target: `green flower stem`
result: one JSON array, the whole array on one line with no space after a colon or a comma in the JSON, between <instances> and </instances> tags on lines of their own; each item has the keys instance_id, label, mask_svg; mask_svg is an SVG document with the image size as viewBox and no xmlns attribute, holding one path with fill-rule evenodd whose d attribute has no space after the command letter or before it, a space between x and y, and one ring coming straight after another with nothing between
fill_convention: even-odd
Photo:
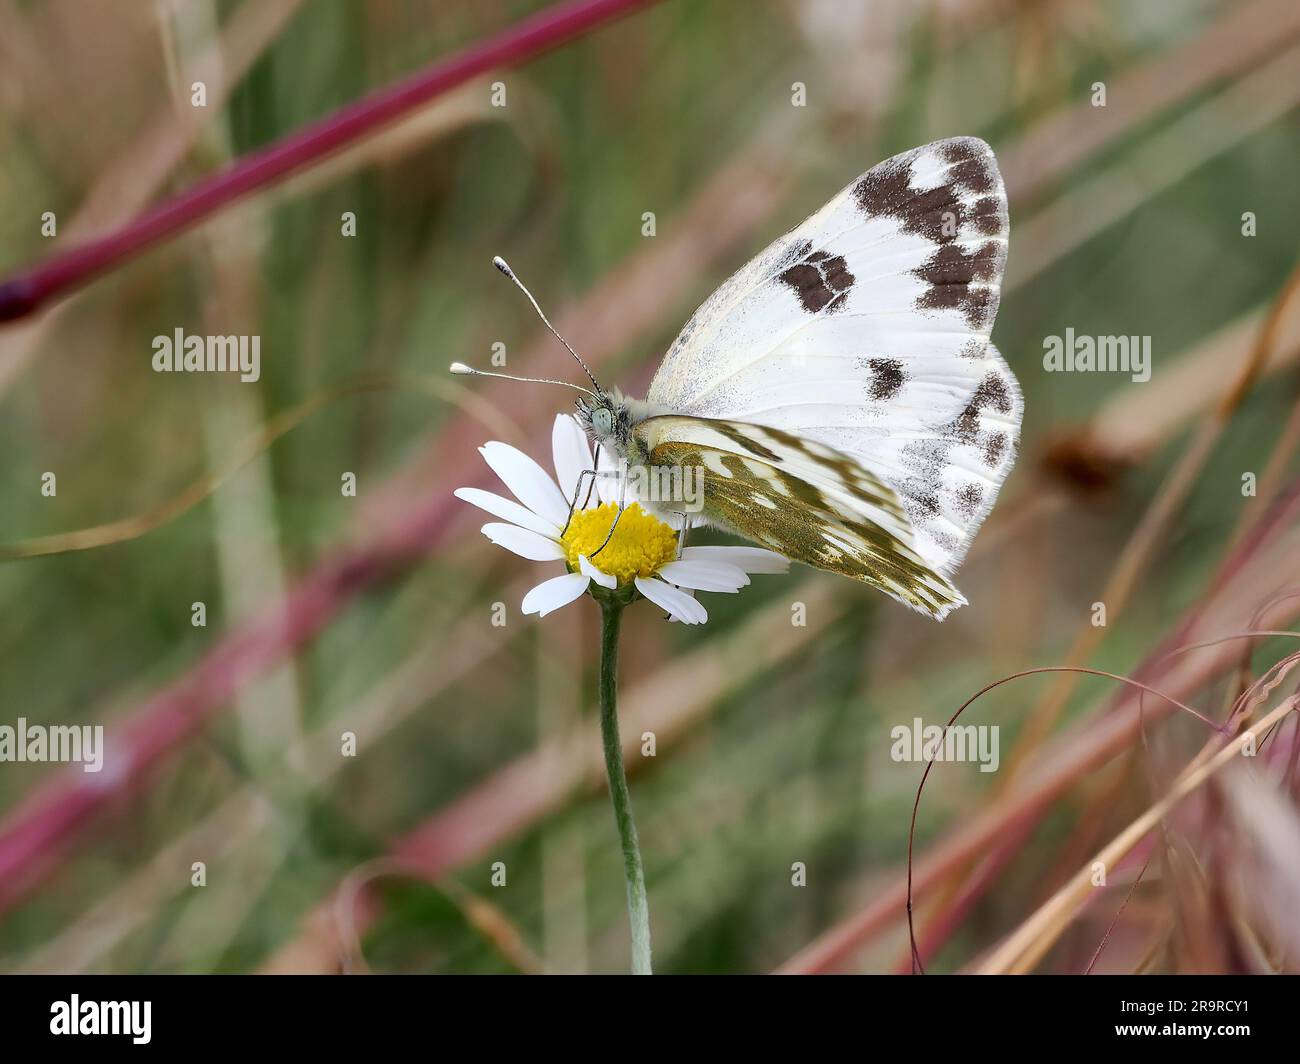
<instances>
[{"instance_id":1,"label":"green flower stem","mask_svg":"<svg viewBox=\"0 0 1300 1064\"><path fill-rule=\"evenodd\" d=\"M613 596L602 596L600 602L602 613L601 657L599 679L601 728L607 776L623 852L632 943L632 974L651 975L651 955L648 904L643 867L623 761L616 706L618 643L622 612L626 603Z\"/></svg>"}]
</instances>

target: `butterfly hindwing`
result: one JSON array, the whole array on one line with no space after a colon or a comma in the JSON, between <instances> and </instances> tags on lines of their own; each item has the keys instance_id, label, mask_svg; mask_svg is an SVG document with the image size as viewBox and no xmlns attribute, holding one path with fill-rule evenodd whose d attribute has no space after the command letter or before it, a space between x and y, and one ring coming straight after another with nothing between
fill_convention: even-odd
<instances>
[{"instance_id":1,"label":"butterfly hindwing","mask_svg":"<svg viewBox=\"0 0 1300 1064\"><path fill-rule=\"evenodd\" d=\"M1020 391L1009 368L989 341L1006 258L1008 217L1002 181L990 148L976 138L956 138L918 148L881 163L843 190L820 211L754 258L700 307L669 350L646 396L651 408L701 418L755 424L831 449L883 483L896 498L911 534L903 538L931 571L947 578L959 563L1014 461L1022 413Z\"/></svg>"},{"instance_id":2,"label":"butterfly hindwing","mask_svg":"<svg viewBox=\"0 0 1300 1064\"><path fill-rule=\"evenodd\" d=\"M698 470L703 483L704 519L795 560L871 584L912 607L939 618L965 601L948 580L928 566L912 546L913 532L897 493L858 462L825 446L777 430L743 423L669 415L648 418L634 427L652 466Z\"/></svg>"}]
</instances>

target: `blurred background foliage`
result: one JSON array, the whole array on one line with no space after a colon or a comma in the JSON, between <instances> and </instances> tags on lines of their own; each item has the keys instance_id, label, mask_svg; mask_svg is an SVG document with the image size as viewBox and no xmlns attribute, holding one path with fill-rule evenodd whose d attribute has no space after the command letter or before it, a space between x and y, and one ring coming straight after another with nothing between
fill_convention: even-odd
<instances>
[{"instance_id":1,"label":"blurred background foliage","mask_svg":"<svg viewBox=\"0 0 1300 1064\"><path fill-rule=\"evenodd\" d=\"M215 469L272 418L360 373L405 373L406 386L329 402L177 521L117 545L0 565L0 722L101 723L113 727L333 551L400 517L413 500L483 479L476 445L496 437L548 455L550 418L568 401L548 388L475 387L507 420L485 425L448 384L414 387L456 358L482 366L503 342L512 372L573 375L489 260L504 254L606 381L637 390L690 312L729 272L880 158L945 135L982 135L1002 159L1012 202L1011 274L994 335L1027 394L1023 457L959 582L973 603L938 627L879 597L820 574L763 579L734 599L711 595L706 628L668 626L647 606L628 615L622 666L623 697L648 713L682 711L652 759L631 759L659 971L743 972L771 970L899 881L919 766L891 761L889 729L918 717L939 723L982 685L1018 669L1064 662L1126 543L1212 405L1237 375L1296 258L1296 18L1290 3L1204 0L794 0L766 3L668 1L521 68L468 84L415 116L107 276L43 318L0 331L0 542L88 527L144 512ZM115 802L33 892L0 918L0 962L6 970L173 971L614 971L626 965L626 920L617 841L600 781L551 792L551 774L502 775L591 717L596 610L586 601L541 623L517 612L532 566L489 547L460 506L436 546L250 683L127 802ZM0 272L47 256L40 215L55 212L61 243L122 223L141 207L359 96L539 9L533 0L4 2L0 19ZM1197 604L1253 500L1241 497L1241 474L1294 455L1273 449L1295 405L1295 329L1284 328L1273 365L1236 411L1086 662L1127 673ZM932 967L961 968L1024 919L1091 851L1147 806L1206 736L1177 719L1161 725L1146 758L1131 751L1073 785L1016 843L943 936ZM1099 968L1247 967L1207 918L1161 916L1178 878L1157 854ZM920 844L953 830L1009 787L1012 744L1050 681L1029 677L987 695L968 719L1002 726L1003 771L938 765L917 820ZM150 371L151 339L175 331L262 335L260 383ZM1151 335L1154 378L1042 372L1043 336ZM1044 966L1081 971L1125 896L1116 886L1063 937ZM386 864L391 844L434 818L453 857L431 880ZM838 966L887 971L907 963L902 909ZM44 765L0 765L0 810L11 812L52 774ZM1095 709L1115 685L1089 676L1072 687L1056 735ZM1170 827L1164 856L1206 843L1209 814ZM1215 676L1195 704L1220 711L1232 680ZM212 99L192 109L189 85L203 75ZM1265 640L1253 660L1267 666L1288 647ZM342 732L360 736L356 758L339 757ZM792 602L807 603L808 629L790 626ZM43 472L58 473L58 497L40 496ZM190 886L192 862L207 862L207 887ZM506 84L507 107L490 106L491 81ZM193 602L207 604L207 627L191 626ZM807 865L807 887L791 886L792 863ZM491 886L492 862L505 862L507 886ZM346 471L357 474L357 498L339 492ZM1194 930L1210 952L1183 948Z\"/></svg>"}]
</instances>

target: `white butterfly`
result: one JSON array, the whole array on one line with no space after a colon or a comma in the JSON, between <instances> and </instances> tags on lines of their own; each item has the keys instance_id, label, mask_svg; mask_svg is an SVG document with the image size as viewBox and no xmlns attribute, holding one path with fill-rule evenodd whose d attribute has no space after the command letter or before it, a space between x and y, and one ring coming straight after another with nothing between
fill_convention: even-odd
<instances>
[{"instance_id":1,"label":"white butterfly","mask_svg":"<svg viewBox=\"0 0 1300 1064\"><path fill-rule=\"evenodd\" d=\"M726 529L801 562L863 581L938 619L966 601L950 581L1014 461L1024 404L1015 377L990 340L1006 258L1009 222L1003 183L990 147L977 138L955 138L912 149L872 168L794 230L777 240L722 285L695 313L670 348L642 401L596 387L578 402L578 418L594 444L624 467L691 469L703 476L703 506L695 521Z\"/></svg>"}]
</instances>

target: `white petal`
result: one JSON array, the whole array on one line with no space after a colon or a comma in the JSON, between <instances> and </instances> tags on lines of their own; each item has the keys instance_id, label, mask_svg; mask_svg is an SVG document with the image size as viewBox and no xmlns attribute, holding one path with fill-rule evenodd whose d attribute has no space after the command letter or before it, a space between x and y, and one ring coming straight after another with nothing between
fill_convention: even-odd
<instances>
[{"instance_id":1,"label":"white petal","mask_svg":"<svg viewBox=\"0 0 1300 1064\"><path fill-rule=\"evenodd\" d=\"M681 532L684 521L689 523L688 528L704 527L704 519L697 514L682 513L669 508L677 503L662 502L649 507L645 502L641 502L642 507L651 511L659 520L668 525L676 532Z\"/></svg>"},{"instance_id":2,"label":"white petal","mask_svg":"<svg viewBox=\"0 0 1300 1064\"><path fill-rule=\"evenodd\" d=\"M590 448L584 432L572 416L560 414L556 417L552 435L553 461L559 488L566 501L566 508L574 499L580 474L593 468ZM590 484L590 477L584 480L584 496ZM576 507L581 509L582 500L578 498Z\"/></svg>"},{"instance_id":3,"label":"white petal","mask_svg":"<svg viewBox=\"0 0 1300 1064\"><path fill-rule=\"evenodd\" d=\"M600 503L619 502L622 495L623 463L614 456L608 447L602 447L596 466L599 474L596 478L597 482L597 493Z\"/></svg>"},{"instance_id":4,"label":"white petal","mask_svg":"<svg viewBox=\"0 0 1300 1064\"><path fill-rule=\"evenodd\" d=\"M561 576L547 580L531 589L525 596L521 605L522 613L526 615L536 613L543 617L557 609L575 600L585 592L589 583L588 578L579 574L567 573Z\"/></svg>"},{"instance_id":5,"label":"white petal","mask_svg":"<svg viewBox=\"0 0 1300 1064\"><path fill-rule=\"evenodd\" d=\"M455 497L474 505L501 519L531 530L549 538L559 540L560 528L520 504L488 491L468 487L457 489L454 493Z\"/></svg>"},{"instance_id":6,"label":"white petal","mask_svg":"<svg viewBox=\"0 0 1300 1064\"><path fill-rule=\"evenodd\" d=\"M582 574L595 581L602 586L612 590L617 587L617 579L615 575L602 572L584 556L579 555L579 567Z\"/></svg>"},{"instance_id":7,"label":"white petal","mask_svg":"<svg viewBox=\"0 0 1300 1064\"><path fill-rule=\"evenodd\" d=\"M682 589L684 594L691 598L695 598L695 591L687 589ZM670 623L679 623L677 617L670 615L668 619Z\"/></svg>"},{"instance_id":8,"label":"white petal","mask_svg":"<svg viewBox=\"0 0 1300 1064\"><path fill-rule=\"evenodd\" d=\"M514 525L499 523L487 523L480 529L492 542L524 558L535 561L564 560L565 553L558 543L537 533Z\"/></svg>"},{"instance_id":9,"label":"white petal","mask_svg":"<svg viewBox=\"0 0 1300 1064\"><path fill-rule=\"evenodd\" d=\"M788 559L776 552L756 547L749 547L718 545L687 547L683 550L682 560L697 560L729 564L749 573L766 574L787 572L790 564Z\"/></svg>"},{"instance_id":10,"label":"white petal","mask_svg":"<svg viewBox=\"0 0 1300 1064\"><path fill-rule=\"evenodd\" d=\"M688 624L704 623L707 619L707 612L702 605L689 595L660 580L636 577L635 586L648 599L682 622Z\"/></svg>"},{"instance_id":11,"label":"white petal","mask_svg":"<svg viewBox=\"0 0 1300 1064\"><path fill-rule=\"evenodd\" d=\"M479 449L487 463L522 504L558 526L562 526L567 517L568 504L553 481L532 458L512 446L492 440Z\"/></svg>"},{"instance_id":12,"label":"white petal","mask_svg":"<svg viewBox=\"0 0 1300 1064\"><path fill-rule=\"evenodd\" d=\"M749 577L740 569L734 566L705 561L684 559L667 563L660 567L656 575L678 586L704 591L733 593L750 583Z\"/></svg>"}]
</instances>

